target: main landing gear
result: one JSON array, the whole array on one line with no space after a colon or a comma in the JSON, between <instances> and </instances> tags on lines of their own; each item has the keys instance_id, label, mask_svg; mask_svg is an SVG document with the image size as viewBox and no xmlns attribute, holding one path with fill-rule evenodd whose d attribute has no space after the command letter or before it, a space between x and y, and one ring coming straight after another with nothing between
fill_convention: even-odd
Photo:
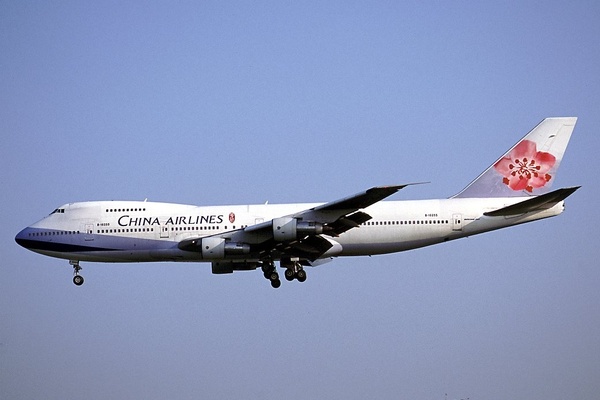
<instances>
[{"instance_id":1,"label":"main landing gear","mask_svg":"<svg viewBox=\"0 0 600 400\"><path fill-rule=\"evenodd\" d=\"M76 286L80 286L84 283L84 279L80 274L79 276L79 271L83 268L79 265L79 261L75 260L70 260L69 263L73 266L74 270L74 273L73 282Z\"/></svg>"},{"instance_id":2,"label":"main landing gear","mask_svg":"<svg viewBox=\"0 0 600 400\"><path fill-rule=\"evenodd\" d=\"M270 280L272 288L278 288L281 286L281 282L279 278L279 274L277 273L275 265L273 261L266 261L262 263L261 268L263 272L265 279Z\"/></svg>"},{"instance_id":3,"label":"main landing gear","mask_svg":"<svg viewBox=\"0 0 600 400\"><path fill-rule=\"evenodd\" d=\"M293 260L283 261L281 263L282 268L286 268L285 275L286 280L291 281L296 279L300 282L304 282L307 276L305 272L301 263L297 260L291 259Z\"/></svg>"},{"instance_id":4,"label":"main landing gear","mask_svg":"<svg viewBox=\"0 0 600 400\"><path fill-rule=\"evenodd\" d=\"M296 279L300 282L304 282L307 276L301 263L297 260L289 260L285 261L281 260L281 267L286 269L284 275L287 281L292 281ZM273 260L263 261L261 268L266 279L270 281L273 288L279 288L281 285L281 281Z\"/></svg>"}]
</instances>

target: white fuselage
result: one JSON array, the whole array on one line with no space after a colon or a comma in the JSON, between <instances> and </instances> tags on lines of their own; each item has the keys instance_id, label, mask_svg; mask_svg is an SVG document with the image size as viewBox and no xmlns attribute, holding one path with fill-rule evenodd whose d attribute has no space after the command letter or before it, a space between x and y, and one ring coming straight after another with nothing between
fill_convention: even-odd
<instances>
[{"instance_id":1,"label":"white fuselage","mask_svg":"<svg viewBox=\"0 0 600 400\"><path fill-rule=\"evenodd\" d=\"M101 201L65 204L50 215L20 232L16 239L33 245L27 247L36 252L50 256L79 261L112 262L187 261L205 261L200 252L180 250L177 246L182 240L214 235L241 229L314 207L319 204L294 204L214 206L196 206L149 202L119 201ZM505 198L458 198L437 200L383 201L363 209L372 219L336 237L326 237L336 245L321 258L382 254L408 250L557 215L563 211L563 201L548 209L511 217L489 217L482 214L525 200L520 197ZM227 260L254 261L249 256L228 256Z\"/></svg>"}]
</instances>

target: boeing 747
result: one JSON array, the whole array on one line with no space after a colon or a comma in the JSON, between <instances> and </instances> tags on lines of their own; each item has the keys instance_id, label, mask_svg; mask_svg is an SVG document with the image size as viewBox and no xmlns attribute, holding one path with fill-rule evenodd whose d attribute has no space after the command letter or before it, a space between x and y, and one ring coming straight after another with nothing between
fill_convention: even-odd
<instances>
[{"instance_id":1,"label":"boeing 747","mask_svg":"<svg viewBox=\"0 0 600 400\"><path fill-rule=\"evenodd\" d=\"M234 271L259 269L275 289L282 284L276 266L277 261L287 280L306 281L305 267L319 265L338 257L375 255L405 251L559 215L564 211L564 200L580 187L572 187L550 190L576 122L576 118L546 118L459 193L447 199L404 201L381 201L411 184L374 187L351 196L327 203L303 204L276 204L221 206L199 206L137 201L99 201L68 203L57 208L49 215L18 233L15 239L18 244L36 253L68 260L74 271L73 283L83 285L80 262L157 262L161 261L210 262L213 274L226 274Z\"/></svg>"}]
</instances>

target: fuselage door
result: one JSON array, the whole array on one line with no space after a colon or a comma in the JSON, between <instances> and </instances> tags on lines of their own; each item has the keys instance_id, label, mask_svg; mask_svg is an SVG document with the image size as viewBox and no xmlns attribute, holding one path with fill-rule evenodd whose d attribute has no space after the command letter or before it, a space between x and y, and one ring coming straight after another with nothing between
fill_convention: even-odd
<instances>
[{"instance_id":1,"label":"fuselage door","mask_svg":"<svg viewBox=\"0 0 600 400\"><path fill-rule=\"evenodd\" d=\"M453 231L462 231L462 220L463 222L462 214L453 214L452 217L452 227Z\"/></svg>"},{"instance_id":2,"label":"fuselage door","mask_svg":"<svg viewBox=\"0 0 600 400\"><path fill-rule=\"evenodd\" d=\"M93 229L94 225L92 224L85 224L84 233L84 240L87 241L92 241L94 240L93 233Z\"/></svg>"},{"instance_id":3,"label":"fuselage door","mask_svg":"<svg viewBox=\"0 0 600 400\"><path fill-rule=\"evenodd\" d=\"M168 225L160 225L160 238L169 238L169 229Z\"/></svg>"}]
</instances>

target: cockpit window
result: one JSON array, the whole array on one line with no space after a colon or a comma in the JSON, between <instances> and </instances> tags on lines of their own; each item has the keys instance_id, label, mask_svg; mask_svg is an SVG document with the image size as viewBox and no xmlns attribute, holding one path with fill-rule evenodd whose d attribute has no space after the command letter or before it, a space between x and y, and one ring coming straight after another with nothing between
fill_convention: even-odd
<instances>
[{"instance_id":1,"label":"cockpit window","mask_svg":"<svg viewBox=\"0 0 600 400\"><path fill-rule=\"evenodd\" d=\"M63 213L66 211L63 209L58 208L54 210L50 215L57 213Z\"/></svg>"}]
</instances>

